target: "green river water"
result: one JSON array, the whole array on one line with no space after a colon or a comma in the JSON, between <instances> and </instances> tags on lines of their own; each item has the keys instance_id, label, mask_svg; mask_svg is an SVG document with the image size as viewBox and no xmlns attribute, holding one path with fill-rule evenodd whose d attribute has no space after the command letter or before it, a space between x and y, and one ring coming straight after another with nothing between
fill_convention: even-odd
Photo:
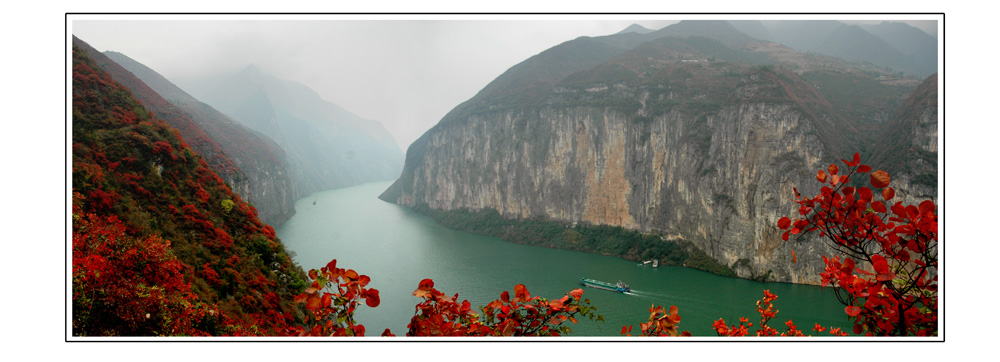
<instances>
[{"instance_id":1,"label":"green river water","mask_svg":"<svg viewBox=\"0 0 1000 362\"><path fill-rule=\"evenodd\" d=\"M628 295L584 287L584 294L604 317L606 323L584 320L573 326L573 336L620 336L621 327L647 321L650 305L676 305L682 318L679 328L700 336L714 336L711 324L722 317L730 324L736 324L740 316L749 317L755 331L759 316L754 310L765 288L778 296L774 303L779 313L769 325L781 331L785 329L784 322L790 319L810 335L814 324L841 327L849 331L850 325L831 288L780 283L762 283L718 276L690 268L640 266L624 259L580 252L514 244L495 238L448 229L406 207L382 201L376 197L392 183L382 182L316 193L297 201L295 215L277 230L277 234L305 270L323 267L332 259L338 259L337 267L353 269L372 278L370 286L380 291L381 305L374 309L361 305L355 319L366 326L367 335L378 336L387 327L396 335L404 335L419 298L411 295L423 278L432 278L438 290L470 301L474 307L484 305L499 297L504 290L513 291L515 284L524 284L531 294L551 299L561 297L572 289L581 288L579 278L584 277L611 282L622 280L631 286L636 294Z\"/></svg>"}]
</instances>

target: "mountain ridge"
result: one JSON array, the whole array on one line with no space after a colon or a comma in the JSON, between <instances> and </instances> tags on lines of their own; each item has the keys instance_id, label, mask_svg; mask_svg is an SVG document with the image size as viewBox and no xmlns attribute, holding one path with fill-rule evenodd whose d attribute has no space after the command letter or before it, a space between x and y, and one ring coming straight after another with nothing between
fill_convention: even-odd
<instances>
[{"instance_id":1,"label":"mountain ridge","mask_svg":"<svg viewBox=\"0 0 1000 362\"><path fill-rule=\"evenodd\" d=\"M727 23L714 22L707 24L676 24L657 31L659 37L652 39L633 33L593 38L578 38L534 56L505 72L475 97L453 111L408 149L403 174L379 198L433 214L455 212L472 214L493 209L501 217L517 220L544 220L567 225L611 225L689 243L743 278L817 284L823 265L820 255L834 255L825 243L784 243L776 226L777 218L794 214L793 187L804 193L818 192L814 172L869 146L858 126L872 120L849 122L827 97L829 93L799 75L817 69L849 73L880 84L872 75L888 76L874 68L859 68L827 57L798 53L777 44L754 40ZM602 54L561 68L560 53L568 49L581 54ZM531 99L519 104L502 90L532 90ZM580 250L592 250L560 239L546 244ZM562 69L541 81L529 75L544 69ZM873 109L891 114L886 101ZM705 36L722 33L728 44ZM641 251L622 252L624 257L643 255ZM799 262L789 262L793 247ZM888 92L888 88L870 87L873 91Z\"/></svg>"},{"instance_id":2,"label":"mountain ridge","mask_svg":"<svg viewBox=\"0 0 1000 362\"><path fill-rule=\"evenodd\" d=\"M239 72L206 88L205 101L253 130L270 135L286 152L296 187L302 195L324 190L349 186L372 181L388 180L398 176L402 166L404 156L397 143L380 122L364 119L321 97L318 93L301 83L278 78L262 72L258 67L248 66Z\"/></svg>"},{"instance_id":3,"label":"mountain ridge","mask_svg":"<svg viewBox=\"0 0 1000 362\"><path fill-rule=\"evenodd\" d=\"M193 97L153 70L121 53L111 51L94 54L95 50L88 45L83 47L114 77L128 86L157 112L165 115L169 121L185 123L179 128L188 139L210 139L192 143L198 152L209 157L210 163L236 191L258 207L262 219L273 225L280 225L294 214L294 202L299 196L290 179L285 153L274 141L262 134L247 128ZM210 161L218 154L222 161ZM178 108L173 109L163 102Z\"/></svg>"},{"instance_id":4,"label":"mountain ridge","mask_svg":"<svg viewBox=\"0 0 1000 362\"><path fill-rule=\"evenodd\" d=\"M88 55L89 51L74 44L72 75L72 218L73 235L72 332L74 336L249 335L278 335L304 316L291 300L306 287L305 273L290 259L272 227L259 221L256 209L233 191L199 154L190 147L179 132L133 97L134 92L117 81Z\"/></svg>"}]
</instances>

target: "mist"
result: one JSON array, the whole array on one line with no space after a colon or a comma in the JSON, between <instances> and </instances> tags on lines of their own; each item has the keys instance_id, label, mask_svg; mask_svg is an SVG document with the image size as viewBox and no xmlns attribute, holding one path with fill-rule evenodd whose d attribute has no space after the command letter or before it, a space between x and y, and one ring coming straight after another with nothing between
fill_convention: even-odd
<instances>
[{"instance_id":1,"label":"mist","mask_svg":"<svg viewBox=\"0 0 1000 362\"><path fill-rule=\"evenodd\" d=\"M362 117L383 123L403 150L455 106L468 99L511 66L548 48L580 36L597 36L615 33L635 22L655 30L675 22L659 20L560 21L504 20L465 21L395 20L368 21L278 20L226 20L214 21L192 20L81 20L72 22L72 33L102 51L112 50L123 53L155 70L196 97L199 80L233 74L251 64L274 76L302 83L317 91L325 100L335 103Z\"/></svg>"},{"instance_id":2,"label":"mist","mask_svg":"<svg viewBox=\"0 0 1000 362\"><path fill-rule=\"evenodd\" d=\"M319 93L322 98L364 118L382 122L403 150L456 106L469 98L510 67L555 45L582 36L598 36L616 33L635 23L654 30L679 22L678 17L647 15L623 19L619 16L544 19L537 17L496 16L473 20L451 17L444 20L415 20L401 16L387 20L370 20L360 17L334 17L332 21L308 16L296 18L259 16L251 21L237 16L210 19L145 20L140 16L125 17L121 20L88 20L84 15L71 22L71 32L99 50L121 52L155 70L194 96L199 97L198 86L206 80L231 75L252 64L277 77L303 83ZM926 28L926 22L911 22Z\"/></svg>"}]
</instances>

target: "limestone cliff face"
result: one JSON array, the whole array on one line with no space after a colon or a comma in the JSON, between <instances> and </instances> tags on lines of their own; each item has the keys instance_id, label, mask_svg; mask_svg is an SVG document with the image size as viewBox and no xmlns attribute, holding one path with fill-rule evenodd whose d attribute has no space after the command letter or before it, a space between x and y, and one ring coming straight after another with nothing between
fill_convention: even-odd
<instances>
[{"instance_id":1,"label":"limestone cliff face","mask_svg":"<svg viewBox=\"0 0 1000 362\"><path fill-rule=\"evenodd\" d=\"M770 269L773 279L801 283L817 283L822 264L819 256L824 244L783 242L775 224L780 217L794 214L793 187L806 191L815 183L813 170L823 167L824 149L813 120L807 118L794 103L756 100L756 91L776 86L765 76L755 73L732 81L732 102L707 111L674 110L650 117L644 104L651 103L649 90L642 88L612 87L619 96L630 95L644 105L632 114L609 107L579 106L571 107L547 106L531 111L486 112L432 131L419 141L422 157L415 159L385 197L405 205L425 204L437 210L494 208L505 216L515 218L542 217L558 221L616 225L646 231L658 230L690 241L744 277L765 275ZM790 262L793 247L800 256L797 263Z\"/></svg>"},{"instance_id":2,"label":"limestone cliff face","mask_svg":"<svg viewBox=\"0 0 1000 362\"><path fill-rule=\"evenodd\" d=\"M738 63L741 58L763 57L759 54L736 53L709 39L667 37L651 41L590 68L578 69L549 84L532 83L534 99L512 107L508 98L477 96L456 109L409 148L402 175L380 198L409 206L425 205L438 210L493 208L509 219L540 218L567 223L608 224L687 240L743 277L799 283L818 284L823 266L821 255L835 255L821 240L783 241L776 223L779 217L797 215L793 187L808 196L818 193L815 171L865 148L858 131L823 96L817 88L787 68ZM896 137L929 144L937 137L926 126L916 133ZM936 108L921 114L925 122L936 121ZM894 187L905 190L907 181L902 174ZM718 61L721 56L734 61Z\"/></svg>"}]
</instances>

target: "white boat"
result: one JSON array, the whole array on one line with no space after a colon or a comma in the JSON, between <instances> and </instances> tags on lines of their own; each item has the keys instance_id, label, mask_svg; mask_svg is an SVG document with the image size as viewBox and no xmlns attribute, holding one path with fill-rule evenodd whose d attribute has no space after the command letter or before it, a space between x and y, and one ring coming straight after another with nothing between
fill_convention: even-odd
<instances>
[{"instance_id":1,"label":"white boat","mask_svg":"<svg viewBox=\"0 0 1000 362\"><path fill-rule=\"evenodd\" d=\"M652 267L654 268L658 267L658 259L654 259L652 262Z\"/></svg>"}]
</instances>

